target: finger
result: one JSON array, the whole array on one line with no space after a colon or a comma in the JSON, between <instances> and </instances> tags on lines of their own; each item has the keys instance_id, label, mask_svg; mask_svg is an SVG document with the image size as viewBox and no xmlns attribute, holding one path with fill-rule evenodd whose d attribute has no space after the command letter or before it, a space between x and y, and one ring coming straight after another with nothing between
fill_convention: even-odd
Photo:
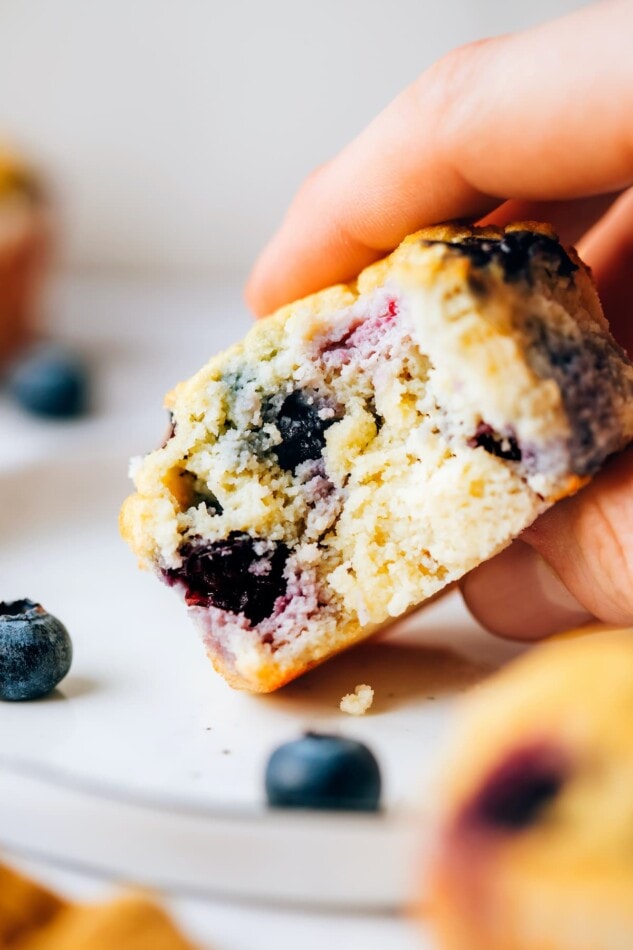
<instances>
[{"instance_id":1,"label":"finger","mask_svg":"<svg viewBox=\"0 0 633 950\"><path fill-rule=\"evenodd\" d=\"M571 594L591 613L601 620L617 624L633 623L633 449L629 449L612 460L587 487L576 496L562 502L549 511L524 533L523 538L549 563Z\"/></svg>"},{"instance_id":2,"label":"finger","mask_svg":"<svg viewBox=\"0 0 633 950\"><path fill-rule=\"evenodd\" d=\"M492 633L514 639L533 640L584 624L593 618L573 597L544 559L534 549L518 539L508 548L470 573L461 582L462 594L468 608L478 622Z\"/></svg>"},{"instance_id":3,"label":"finger","mask_svg":"<svg viewBox=\"0 0 633 950\"><path fill-rule=\"evenodd\" d=\"M587 198L557 201L531 201L509 200L479 222L484 225L490 224L504 226L511 222L522 221L546 221L553 225L562 243L566 245L575 244L609 211L618 197L620 193L595 195Z\"/></svg>"},{"instance_id":4,"label":"finger","mask_svg":"<svg viewBox=\"0 0 633 950\"><path fill-rule=\"evenodd\" d=\"M461 584L466 603L482 625L493 632L518 638L535 638L577 626L593 617L612 624L629 625L633 623L633 448L613 459L594 481L577 495L558 504L535 522L511 548L471 573Z\"/></svg>"},{"instance_id":5,"label":"finger","mask_svg":"<svg viewBox=\"0 0 633 950\"><path fill-rule=\"evenodd\" d=\"M628 46L633 22L633 5L623 0L612 0L584 8L572 15L521 34L481 42L455 51L429 70L404 92L344 151L309 180L292 205L280 229L256 265L247 288L247 298L257 313L266 312L287 300L350 276L419 226L459 217L481 217L507 198L535 201L555 201L617 191L633 182L633 151L630 116L633 105L633 61ZM592 50L591 69L587 68L587 48Z\"/></svg>"},{"instance_id":6,"label":"finger","mask_svg":"<svg viewBox=\"0 0 633 950\"><path fill-rule=\"evenodd\" d=\"M632 292L633 256L633 190L629 190L616 203L608 214L596 225L579 245L579 251L592 268L604 309L614 335L629 354L633 354L633 297Z\"/></svg>"}]
</instances>

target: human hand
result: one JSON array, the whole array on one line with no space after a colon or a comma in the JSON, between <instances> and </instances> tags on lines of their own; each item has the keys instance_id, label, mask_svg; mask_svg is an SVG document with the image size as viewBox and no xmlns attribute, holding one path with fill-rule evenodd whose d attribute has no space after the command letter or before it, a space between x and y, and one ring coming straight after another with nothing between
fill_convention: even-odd
<instances>
[{"instance_id":1,"label":"human hand","mask_svg":"<svg viewBox=\"0 0 633 950\"><path fill-rule=\"evenodd\" d=\"M633 26L633 0L607 0L530 31L475 43L448 54L395 99L345 150L310 177L292 204L281 227L260 258L247 286L247 298L256 313L263 314L294 298L348 278L398 244L405 235L425 225L464 216L502 225L510 220L545 220L553 222L564 242L578 242L579 253L591 266L615 337L633 354L632 296L629 287L633 268L633 61L629 49ZM524 638L543 636L595 617L616 624L633 624L633 448L613 459L586 489L546 513L509 548L468 575L461 584L464 597L475 616L495 633Z\"/></svg>"}]
</instances>

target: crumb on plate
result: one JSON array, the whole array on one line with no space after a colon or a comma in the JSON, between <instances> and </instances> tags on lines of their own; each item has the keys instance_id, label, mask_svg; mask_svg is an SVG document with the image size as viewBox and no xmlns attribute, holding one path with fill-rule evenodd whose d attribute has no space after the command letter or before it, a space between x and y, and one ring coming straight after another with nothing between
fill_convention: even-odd
<instances>
[{"instance_id":1,"label":"crumb on plate","mask_svg":"<svg viewBox=\"0 0 633 950\"><path fill-rule=\"evenodd\" d=\"M372 704L374 696L374 691L372 687L366 684L359 684L355 688L353 693L347 694L340 700L340 710L345 713L352 715L363 715L368 711Z\"/></svg>"}]
</instances>

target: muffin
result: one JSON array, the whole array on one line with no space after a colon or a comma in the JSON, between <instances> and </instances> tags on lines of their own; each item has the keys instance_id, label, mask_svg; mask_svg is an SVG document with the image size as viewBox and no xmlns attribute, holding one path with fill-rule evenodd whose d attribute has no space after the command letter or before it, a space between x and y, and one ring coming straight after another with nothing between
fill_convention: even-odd
<instances>
[{"instance_id":1,"label":"muffin","mask_svg":"<svg viewBox=\"0 0 633 950\"><path fill-rule=\"evenodd\" d=\"M43 281L47 269L50 247L50 226L48 209L41 183L37 175L20 160L0 146L0 363L35 336Z\"/></svg>"},{"instance_id":2,"label":"muffin","mask_svg":"<svg viewBox=\"0 0 633 950\"><path fill-rule=\"evenodd\" d=\"M413 234L390 256L366 269L352 284L333 287L284 308L254 326L243 341L216 357L167 397L172 423L163 446L131 465L136 490L121 510L121 530L139 560L182 596L199 627L211 662L234 687L270 692L422 602L504 547L551 504L581 487L609 454L622 448L633 437L633 365L610 336L589 274L573 250L565 250L547 226L523 223L502 229L443 225Z\"/></svg>"},{"instance_id":3,"label":"muffin","mask_svg":"<svg viewBox=\"0 0 633 950\"><path fill-rule=\"evenodd\" d=\"M0 947L17 946L22 939L37 929L46 926L63 910L68 906L61 898L8 867L0 865Z\"/></svg>"},{"instance_id":4,"label":"muffin","mask_svg":"<svg viewBox=\"0 0 633 950\"><path fill-rule=\"evenodd\" d=\"M454 743L439 796L441 807L439 842L430 880L430 913L441 950L622 950L633 946L633 795L633 636L629 630L561 640L539 646L498 674L463 701Z\"/></svg>"},{"instance_id":5,"label":"muffin","mask_svg":"<svg viewBox=\"0 0 633 950\"><path fill-rule=\"evenodd\" d=\"M5 866L0 866L0 947L15 950L123 950L194 950L194 946L182 936L162 909L144 896L131 895L122 897L101 905L80 905L67 902L28 878Z\"/></svg>"}]
</instances>

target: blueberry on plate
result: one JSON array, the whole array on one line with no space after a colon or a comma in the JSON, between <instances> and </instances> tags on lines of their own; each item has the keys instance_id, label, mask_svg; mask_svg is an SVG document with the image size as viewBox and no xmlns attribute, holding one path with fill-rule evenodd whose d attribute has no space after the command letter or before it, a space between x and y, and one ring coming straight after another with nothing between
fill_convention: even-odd
<instances>
[{"instance_id":1,"label":"blueberry on plate","mask_svg":"<svg viewBox=\"0 0 633 950\"><path fill-rule=\"evenodd\" d=\"M36 699L50 693L69 671L72 658L72 645L70 637L63 624L37 604L27 599L10 602L0 602L0 699L15 701Z\"/></svg>"},{"instance_id":2,"label":"blueberry on plate","mask_svg":"<svg viewBox=\"0 0 633 950\"><path fill-rule=\"evenodd\" d=\"M279 807L331 810L378 811L381 789L381 777L378 764L372 752L361 742L333 735L322 735L309 732L299 739L283 744L274 751L268 761L265 776L266 795L269 805Z\"/></svg>"},{"instance_id":3,"label":"blueberry on plate","mask_svg":"<svg viewBox=\"0 0 633 950\"><path fill-rule=\"evenodd\" d=\"M84 362L77 356L62 346L45 344L35 347L15 362L9 372L8 381L8 392L23 409L37 416L61 419L75 418L86 412L88 401L88 374Z\"/></svg>"}]
</instances>

